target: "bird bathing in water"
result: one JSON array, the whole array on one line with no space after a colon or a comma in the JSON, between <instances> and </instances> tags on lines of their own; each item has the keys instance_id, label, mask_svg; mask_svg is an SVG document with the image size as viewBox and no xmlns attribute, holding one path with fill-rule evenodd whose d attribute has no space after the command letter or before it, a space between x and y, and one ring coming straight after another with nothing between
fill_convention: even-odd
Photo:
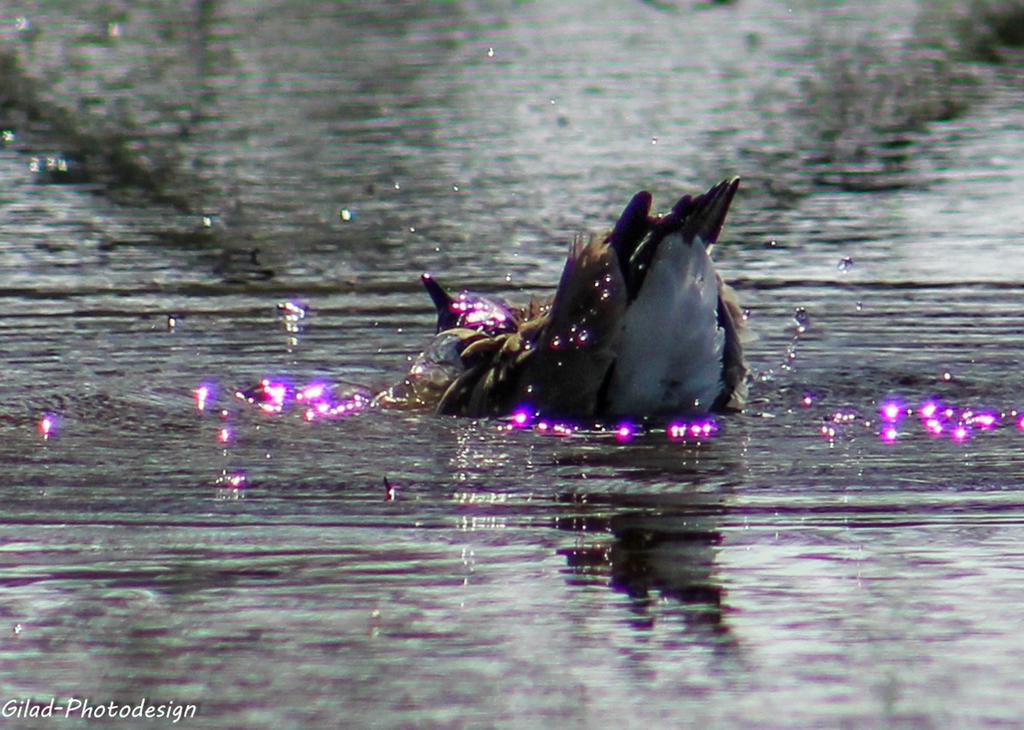
<instances>
[{"instance_id":1,"label":"bird bathing in water","mask_svg":"<svg viewBox=\"0 0 1024 730\"><path fill-rule=\"evenodd\" d=\"M611 230L578 235L571 246L555 295L517 307L497 298L466 291L452 295L427 274L421 278L438 311L436 334L403 379L374 398L377 406L433 410L437 413L475 417L504 416L523 411L547 417L586 419L613 417L643 418L741 410L745 401L747 368L740 343L744 322L734 291L718 276L710 256L740 182L737 177L719 183L701 195L684 195L666 215L651 215L652 195L644 190L634 195Z\"/></svg>"}]
</instances>

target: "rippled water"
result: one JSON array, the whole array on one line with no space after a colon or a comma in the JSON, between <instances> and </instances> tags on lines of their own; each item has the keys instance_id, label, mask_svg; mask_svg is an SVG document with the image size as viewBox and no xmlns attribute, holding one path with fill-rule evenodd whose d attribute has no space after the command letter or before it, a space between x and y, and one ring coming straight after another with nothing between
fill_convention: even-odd
<instances>
[{"instance_id":1,"label":"rippled water","mask_svg":"<svg viewBox=\"0 0 1024 730\"><path fill-rule=\"evenodd\" d=\"M356 4L199 1L188 7L154 1L127 5L15 1L0 26L0 51L15 54L41 114L0 84L0 125L13 134L0 150L0 333L6 366L0 414L0 698L197 702L196 727L386 726L962 727L1020 722L1024 531L1021 370L1024 173L1019 65L957 67L971 78L962 111L911 124L896 103L914 91L881 94L881 83L914 77L916 4L849 4L828 10L747 0L706 7L683 2ZM553 436L489 422L373 412L307 423L300 408L263 414L232 396L261 379L375 386L396 378L433 331L431 307L416 278L423 270L482 291L549 293L573 232L610 223L633 191L646 186L661 203L735 173L745 180L715 258L751 313L752 406L700 443L648 432L623 443L600 431ZM949 436L968 409L998 415L996 428ZM836 61L867 46L866 68L846 89ZM920 412L930 398L957 410L933 436ZM909 409L886 441L878 406L889 398ZM48 157L83 166L89 180L45 173ZM291 323L276 307L286 299L308 305L308 317ZM878 130L853 125L884 114L907 123ZM74 158L75 145L138 155ZM212 388L205 411L193 399L200 383ZM822 132L833 115L851 126ZM163 171L151 185L138 169Z\"/></svg>"}]
</instances>

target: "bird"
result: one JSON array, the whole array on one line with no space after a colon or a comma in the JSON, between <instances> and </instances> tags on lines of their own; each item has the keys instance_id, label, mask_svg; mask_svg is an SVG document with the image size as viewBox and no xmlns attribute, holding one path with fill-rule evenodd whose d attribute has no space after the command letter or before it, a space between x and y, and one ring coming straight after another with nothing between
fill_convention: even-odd
<instances>
[{"instance_id":1,"label":"bird","mask_svg":"<svg viewBox=\"0 0 1024 730\"><path fill-rule=\"evenodd\" d=\"M380 407L433 410L436 414L473 417L504 417L519 411L542 416L580 419L669 417L743 410L747 392L747 367L742 348L745 322L734 290L718 274L710 257L740 182L735 176L698 195L683 195L665 215L652 215L653 196L645 189L635 194L611 229L577 235L572 242L554 295L516 306L499 297L464 291L452 295L428 273L420 277L437 310L436 334L401 380L377 395L373 402Z\"/></svg>"}]
</instances>

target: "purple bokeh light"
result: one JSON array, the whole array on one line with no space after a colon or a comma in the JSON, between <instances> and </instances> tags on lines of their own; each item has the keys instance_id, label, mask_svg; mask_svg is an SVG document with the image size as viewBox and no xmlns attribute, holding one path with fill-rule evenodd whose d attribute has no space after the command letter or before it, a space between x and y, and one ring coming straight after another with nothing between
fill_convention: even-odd
<instances>
[{"instance_id":1,"label":"purple bokeh light","mask_svg":"<svg viewBox=\"0 0 1024 730\"><path fill-rule=\"evenodd\" d=\"M44 413L41 417L37 425L38 431L43 438L45 440L49 439L56 429L57 423L57 419L55 415L51 413Z\"/></svg>"},{"instance_id":2,"label":"purple bokeh light","mask_svg":"<svg viewBox=\"0 0 1024 730\"><path fill-rule=\"evenodd\" d=\"M880 415L883 420L889 423L895 423L901 418L905 411L903 404L895 400L887 400L880 406Z\"/></svg>"},{"instance_id":3,"label":"purple bokeh light","mask_svg":"<svg viewBox=\"0 0 1024 730\"><path fill-rule=\"evenodd\" d=\"M527 427L530 423L531 418L528 410L521 408L519 408L512 413L511 420L512 425L517 428L522 428Z\"/></svg>"},{"instance_id":4,"label":"purple bokeh light","mask_svg":"<svg viewBox=\"0 0 1024 730\"><path fill-rule=\"evenodd\" d=\"M296 396L296 400L301 401L318 401L324 399L327 388L323 383L310 383L299 390Z\"/></svg>"},{"instance_id":5,"label":"purple bokeh light","mask_svg":"<svg viewBox=\"0 0 1024 730\"><path fill-rule=\"evenodd\" d=\"M615 433L615 437L618 441L623 442L631 440L635 432L633 424L626 422L622 422L616 426Z\"/></svg>"},{"instance_id":6,"label":"purple bokeh light","mask_svg":"<svg viewBox=\"0 0 1024 730\"><path fill-rule=\"evenodd\" d=\"M212 396L212 387L206 384L201 384L194 389L193 394L197 410L204 411Z\"/></svg>"},{"instance_id":7,"label":"purple bokeh light","mask_svg":"<svg viewBox=\"0 0 1024 730\"><path fill-rule=\"evenodd\" d=\"M666 429L666 434L670 440L683 440L707 438L712 436L717 433L718 427L717 422L712 419L703 419L690 422L674 422L669 424Z\"/></svg>"},{"instance_id":8,"label":"purple bokeh light","mask_svg":"<svg viewBox=\"0 0 1024 730\"><path fill-rule=\"evenodd\" d=\"M215 486L222 489L239 490L244 489L248 484L247 474L243 470L238 470L233 472L223 472L221 476L215 481Z\"/></svg>"},{"instance_id":9,"label":"purple bokeh light","mask_svg":"<svg viewBox=\"0 0 1024 730\"><path fill-rule=\"evenodd\" d=\"M482 328L488 330L501 330L509 325L510 316L500 304L468 292L461 292L449 303L449 311L458 316L457 325L472 328Z\"/></svg>"}]
</instances>

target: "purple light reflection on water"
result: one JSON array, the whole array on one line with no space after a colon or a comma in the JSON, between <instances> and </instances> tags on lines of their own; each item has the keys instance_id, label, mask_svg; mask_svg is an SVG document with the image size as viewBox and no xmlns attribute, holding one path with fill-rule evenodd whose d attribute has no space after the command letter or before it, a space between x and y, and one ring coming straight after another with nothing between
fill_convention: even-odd
<instances>
[{"instance_id":1,"label":"purple light reflection on water","mask_svg":"<svg viewBox=\"0 0 1024 730\"><path fill-rule=\"evenodd\" d=\"M276 382L272 382L264 380L263 387L267 400L264 404L266 408L276 411L282 410L286 401L288 391L287 386L282 383Z\"/></svg>"},{"instance_id":2,"label":"purple light reflection on water","mask_svg":"<svg viewBox=\"0 0 1024 730\"><path fill-rule=\"evenodd\" d=\"M244 391L236 391L236 397L258 407L266 413L279 413L283 410L287 400L289 391L287 384L267 378L262 378L255 388Z\"/></svg>"},{"instance_id":3,"label":"purple light reflection on water","mask_svg":"<svg viewBox=\"0 0 1024 730\"><path fill-rule=\"evenodd\" d=\"M38 431L44 440L48 440L55 430L57 425L57 419L55 415L51 413L44 413L38 422L37 427Z\"/></svg>"},{"instance_id":4,"label":"purple light reflection on water","mask_svg":"<svg viewBox=\"0 0 1024 730\"><path fill-rule=\"evenodd\" d=\"M511 417L511 424L517 428L523 428L529 425L531 418L529 411L521 408L514 411Z\"/></svg>"},{"instance_id":5,"label":"purple light reflection on water","mask_svg":"<svg viewBox=\"0 0 1024 730\"><path fill-rule=\"evenodd\" d=\"M887 400L880 406L880 416L885 422L893 423L899 420L905 411L905 407L901 402L894 400Z\"/></svg>"},{"instance_id":6,"label":"purple light reflection on water","mask_svg":"<svg viewBox=\"0 0 1024 730\"><path fill-rule=\"evenodd\" d=\"M983 412L972 415L971 423L983 430L989 430L995 428L998 422L998 417L996 414L988 412Z\"/></svg>"},{"instance_id":7,"label":"purple light reflection on water","mask_svg":"<svg viewBox=\"0 0 1024 730\"><path fill-rule=\"evenodd\" d=\"M683 440L708 438L716 434L718 430L718 426L716 421L712 419L703 419L698 421L686 422L673 422L668 425L666 429L666 434L669 439L674 440Z\"/></svg>"},{"instance_id":8,"label":"purple light reflection on water","mask_svg":"<svg viewBox=\"0 0 1024 730\"><path fill-rule=\"evenodd\" d=\"M296 400L301 401L318 401L324 398L328 387L321 383L310 383L299 390L296 396Z\"/></svg>"},{"instance_id":9,"label":"purple light reflection on water","mask_svg":"<svg viewBox=\"0 0 1024 730\"><path fill-rule=\"evenodd\" d=\"M238 470L233 472L224 472L216 479L215 486L221 489L239 490L244 489L248 484L247 474L243 470Z\"/></svg>"},{"instance_id":10,"label":"purple light reflection on water","mask_svg":"<svg viewBox=\"0 0 1024 730\"><path fill-rule=\"evenodd\" d=\"M201 384L194 389L193 394L197 410L204 411L212 397L212 387L207 384Z\"/></svg>"}]
</instances>

